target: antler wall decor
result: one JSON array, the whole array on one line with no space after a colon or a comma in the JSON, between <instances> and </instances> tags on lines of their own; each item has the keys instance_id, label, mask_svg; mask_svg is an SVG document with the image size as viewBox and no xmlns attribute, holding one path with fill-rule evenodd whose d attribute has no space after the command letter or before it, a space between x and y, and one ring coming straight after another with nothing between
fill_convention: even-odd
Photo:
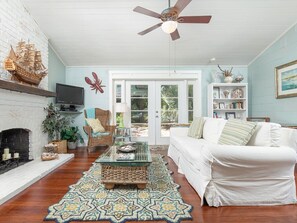
<instances>
[{"instance_id":1,"label":"antler wall decor","mask_svg":"<svg viewBox=\"0 0 297 223\"><path fill-rule=\"evenodd\" d=\"M103 87L107 87L104 85L102 85L102 80L100 80L95 72L92 72L92 76L94 77L94 81L91 81L90 78L86 77L85 78L86 83L90 85L91 90L95 90L96 95L99 90L100 93L104 93Z\"/></svg>"}]
</instances>

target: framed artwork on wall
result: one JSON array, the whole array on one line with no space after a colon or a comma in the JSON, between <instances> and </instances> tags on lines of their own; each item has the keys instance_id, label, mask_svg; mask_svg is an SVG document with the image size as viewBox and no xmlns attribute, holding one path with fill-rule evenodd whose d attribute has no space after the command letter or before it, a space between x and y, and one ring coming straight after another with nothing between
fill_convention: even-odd
<instances>
[{"instance_id":1,"label":"framed artwork on wall","mask_svg":"<svg viewBox=\"0 0 297 223\"><path fill-rule=\"evenodd\" d=\"M276 92L276 97L277 99L291 97L296 97L297 95L297 60L286 64L279 66L275 68L275 72Z\"/></svg>"}]
</instances>

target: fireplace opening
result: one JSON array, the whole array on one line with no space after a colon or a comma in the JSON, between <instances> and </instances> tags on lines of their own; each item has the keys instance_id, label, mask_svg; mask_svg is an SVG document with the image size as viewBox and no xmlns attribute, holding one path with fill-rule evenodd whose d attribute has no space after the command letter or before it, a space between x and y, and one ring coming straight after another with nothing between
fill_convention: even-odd
<instances>
[{"instance_id":1,"label":"fireplace opening","mask_svg":"<svg viewBox=\"0 0 297 223\"><path fill-rule=\"evenodd\" d=\"M29 142L29 135L30 131L25 129L15 128L17 129L10 129L0 132L0 160L1 158L0 165L0 174L1 174L19 166L31 161L29 154L30 153Z\"/></svg>"}]
</instances>

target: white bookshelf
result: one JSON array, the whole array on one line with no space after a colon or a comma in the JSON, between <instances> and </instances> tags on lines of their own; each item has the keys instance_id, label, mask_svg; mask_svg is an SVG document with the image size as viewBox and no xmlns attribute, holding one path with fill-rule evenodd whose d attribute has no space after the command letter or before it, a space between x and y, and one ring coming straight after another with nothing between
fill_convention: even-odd
<instances>
[{"instance_id":1,"label":"white bookshelf","mask_svg":"<svg viewBox=\"0 0 297 223\"><path fill-rule=\"evenodd\" d=\"M234 118L246 120L248 113L248 83L211 83L208 87L208 116L211 117L228 119L229 118Z\"/></svg>"}]
</instances>

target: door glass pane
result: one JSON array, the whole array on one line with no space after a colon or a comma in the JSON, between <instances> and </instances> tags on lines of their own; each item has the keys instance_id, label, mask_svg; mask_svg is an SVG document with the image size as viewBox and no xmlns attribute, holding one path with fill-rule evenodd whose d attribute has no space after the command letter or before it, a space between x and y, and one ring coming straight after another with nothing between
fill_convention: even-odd
<instances>
[{"instance_id":1,"label":"door glass pane","mask_svg":"<svg viewBox=\"0 0 297 223\"><path fill-rule=\"evenodd\" d=\"M193 110L193 98L188 98L188 108L189 112L191 110Z\"/></svg>"},{"instance_id":2,"label":"door glass pane","mask_svg":"<svg viewBox=\"0 0 297 223\"><path fill-rule=\"evenodd\" d=\"M131 108L134 110L147 110L148 108L148 99L146 98L140 98L142 99L137 98L133 98L133 100L131 100Z\"/></svg>"},{"instance_id":3,"label":"door glass pane","mask_svg":"<svg viewBox=\"0 0 297 223\"><path fill-rule=\"evenodd\" d=\"M193 120L193 112L194 108L193 99L193 84L189 84L188 87L188 121L190 124Z\"/></svg>"},{"instance_id":4,"label":"door glass pane","mask_svg":"<svg viewBox=\"0 0 297 223\"><path fill-rule=\"evenodd\" d=\"M148 137L148 85L131 85L131 96L130 100L131 106L131 123L132 137Z\"/></svg>"},{"instance_id":5,"label":"door glass pane","mask_svg":"<svg viewBox=\"0 0 297 223\"><path fill-rule=\"evenodd\" d=\"M161 137L169 137L170 133L170 127L173 126L178 123L178 85L161 85Z\"/></svg>"},{"instance_id":6,"label":"door glass pane","mask_svg":"<svg viewBox=\"0 0 297 223\"><path fill-rule=\"evenodd\" d=\"M116 86L116 103L121 103L121 87L123 87L119 84L117 85Z\"/></svg>"},{"instance_id":7,"label":"door glass pane","mask_svg":"<svg viewBox=\"0 0 297 223\"><path fill-rule=\"evenodd\" d=\"M189 111L188 114L189 123L193 121L193 111Z\"/></svg>"},{"instance_id":8,"label":"door glass pane","mask_svg":"<svg viewBox=\"0 0 297 223\"><path fill-rule=\"evenodd\" d=\"M131 97L142 97L147 98L148 96L148 85L131 85Z\"/></svg>"}]
</instances>

